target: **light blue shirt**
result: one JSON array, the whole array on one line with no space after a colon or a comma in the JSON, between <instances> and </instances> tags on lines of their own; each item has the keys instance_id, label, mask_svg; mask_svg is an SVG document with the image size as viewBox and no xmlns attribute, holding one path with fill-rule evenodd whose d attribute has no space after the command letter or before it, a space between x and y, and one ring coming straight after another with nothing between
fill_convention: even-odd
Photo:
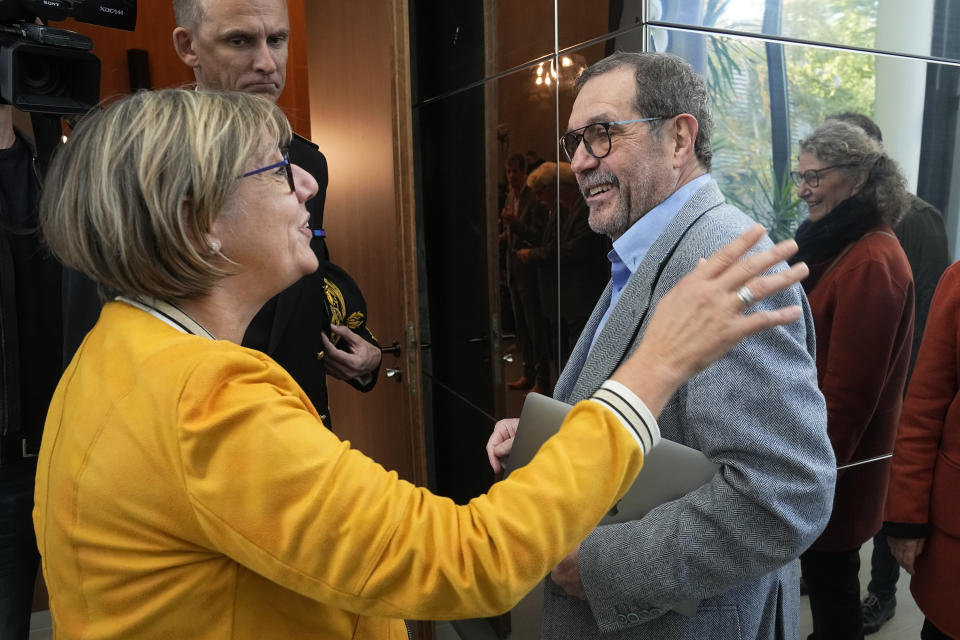
<instances>
[{"instance_id":1,"label":"light blue shirt","mask_svg":"<svg viewBox=\"0 0 960 640\"><path fill-rule=\"evenodd\" d=\"M704 174L681 187L665 200L635 222L620 238L613 242L613 247L607 256L611 264L612 291L609 305L598 326L591 343L591 350L612 313L624 288L639 266L652 245L660 236L669 224L694 193L711 180L710 174Z\"/></svg>"}]
</instances>

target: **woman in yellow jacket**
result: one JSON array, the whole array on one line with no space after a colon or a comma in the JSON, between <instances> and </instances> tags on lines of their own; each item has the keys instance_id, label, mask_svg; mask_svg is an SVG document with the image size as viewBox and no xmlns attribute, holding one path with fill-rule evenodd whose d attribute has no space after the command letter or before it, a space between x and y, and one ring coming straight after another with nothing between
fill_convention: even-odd
<instances>
[{"instance_id":1,"label":"woman in yellow jacket","mask_svg":"<svg viewBox=\"0 0 960 640\"><path fill-rule=\"evenodd\" d=\"M749 333L797 318L799 308L743 315L744 304L795 282L806 273L802 265L774 276L752 277L793 252L789 244L740 260L762 231L758 227L696 270L658 308L641 348L593 398L578 405L533 462L464 507L403 481L328 432L296 382L266 355L238 346L247 324L265 301L317 267L304 203L316 192L316 183L281 151L291 135L288 123L272 103L244 95L172 90L137 94L86 119L53 161L41 207L43 231L52 250L63 262L92 276L112 299L70 363L50 405L40 456L34 515L57 638L406 638L402 619L455 618L497 614L511 607L593 527L630 484L659 435L654 418L678 384Z\"/></svg>"}]
</instances>

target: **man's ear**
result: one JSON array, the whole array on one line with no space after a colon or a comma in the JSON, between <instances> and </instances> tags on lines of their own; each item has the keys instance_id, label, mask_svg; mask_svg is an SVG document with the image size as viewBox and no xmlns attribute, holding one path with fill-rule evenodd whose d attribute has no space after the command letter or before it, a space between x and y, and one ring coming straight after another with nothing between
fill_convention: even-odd
<instances>
[{"instance_id":1,"label":"man's ear","mask_svg":"<svg viewBox=\"0 0 960 640\"><path fill-rule=\"evenodd\" d=\"M172 31L173 42L176 53L185 64L192 68L198 66L198 57L195 50L193 33L188 29L179 25Z\"/></svg>"},{"instance_id":2,"label":"man's ear","mask_svg":"<svg viewBox=\"0 0 960 640\"><path fill-rule=\"evenodd\" d=\"M699 125L695 117L689 114L683 113L674 117L673 122L669 131L673 145L673 151L674 169L685 165L695 154L694 146L698 131Z\"/></svg>"}]
</instances>

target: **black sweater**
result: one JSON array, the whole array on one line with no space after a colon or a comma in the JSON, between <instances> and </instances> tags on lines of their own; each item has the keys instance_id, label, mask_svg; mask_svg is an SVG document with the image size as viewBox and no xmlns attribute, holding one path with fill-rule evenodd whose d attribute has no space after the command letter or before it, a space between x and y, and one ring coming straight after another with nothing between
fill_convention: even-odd
<instances>
[{"instance_id":1,"label":"black sweater","mask_svg":"<svg viewBox=\"0 0 960 640\"><path fill-rule=\"evenodd\" d=\"M39 193L39 175L33 152L19 135L13 147L0 150L0 358L2 362L0 381L0 463L7 464L27 454L32 455L38 451L44 421L50 398L62 372L61 268L43 246L37 226L37 200Z\"/></svg>"}]
</instances>

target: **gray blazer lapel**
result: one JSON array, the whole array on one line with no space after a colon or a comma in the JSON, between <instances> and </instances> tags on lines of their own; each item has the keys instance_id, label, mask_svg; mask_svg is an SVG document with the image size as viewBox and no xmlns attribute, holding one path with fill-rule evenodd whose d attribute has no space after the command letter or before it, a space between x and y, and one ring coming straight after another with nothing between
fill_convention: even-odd
<instances>
[{"instance_id":1,"label":"gray blazer lapel","mask_svg":"<svg viewBox=\"0 0 960 640\"><path fill-rule=\"evenodd\" d=\"M570 394L582 370L592 341L603 315L609 304L612 291L612 284L609 280L606 286L578 339L563 370L560 374L554 389L553 398L570 403Z\"/></svg>"},{"instance_id":2,"label":"gray blazer lapel","mask_svg":"<svg viewBox=\"0 0 960 640\"><path fill-rule=\"evenodd\" d=\"M722 204L724 199L715 182L711 180L695 192L653 244L622 292L606 324L601 330L594 346L583 360L583 369L570 371L570 375L578 374L565 401L575 402L588 397L611 375L625 356L629 354L639 334L640 326L648 316L648 309L659 275L688 229L709 210ZM601 299L588 325L595 328L609 303L611 284ZM565 372L578 362L572 355ZM580 340L575 351L584 346Z\"/></svg>"}]
</instances>

